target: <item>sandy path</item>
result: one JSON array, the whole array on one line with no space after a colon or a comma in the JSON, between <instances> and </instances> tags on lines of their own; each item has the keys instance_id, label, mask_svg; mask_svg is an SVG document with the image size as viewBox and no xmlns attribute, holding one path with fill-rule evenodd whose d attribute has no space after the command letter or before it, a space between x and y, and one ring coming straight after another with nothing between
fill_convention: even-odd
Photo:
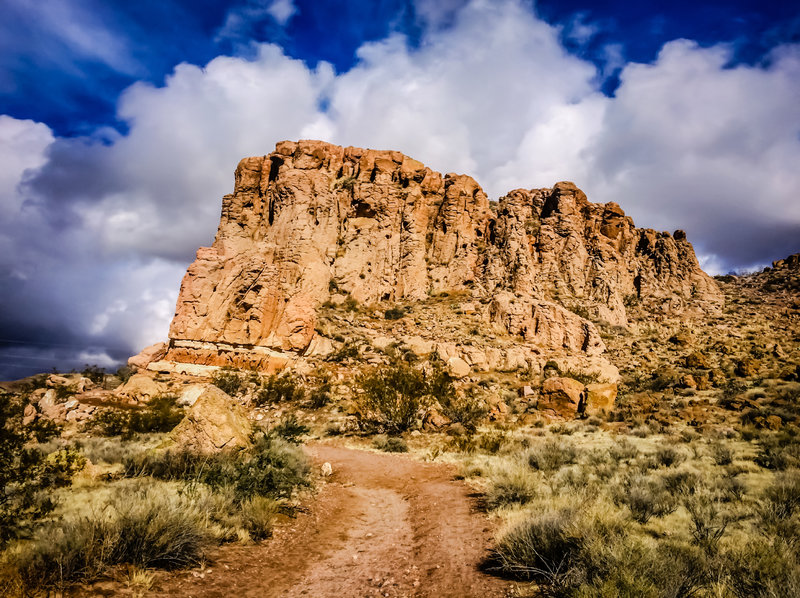
<instances>
[{"instance_id":1,"label":"sandy path","mask_svg":"<svg viewBox=\"0 0 800 598\"><path fill-rule=\"evenodd\" d=\"M164 578L154 589L153 595L212 597L360 597L375 596L398 597L490 597L506 595L509 583L482 573L477 568L491 542L491 529L485 515L475 510L475 501L464 484L453 480L453 469L445 464L422 463L404 455L379 454L318 443L307 448L316 463L331 462L335 475L323 486L305 513L278 527L270 540L257 547L228 546L219 550L210 569L200 576L197 571Z\"/></svg>"}]
</instances>

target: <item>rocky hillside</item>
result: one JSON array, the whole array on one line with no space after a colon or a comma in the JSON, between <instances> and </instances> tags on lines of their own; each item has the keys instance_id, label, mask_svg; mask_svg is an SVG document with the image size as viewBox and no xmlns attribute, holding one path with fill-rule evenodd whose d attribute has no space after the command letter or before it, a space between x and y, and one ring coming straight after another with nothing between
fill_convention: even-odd
<instances>
[{"instance_id":1,"label":"rocky hillside","mask_svg":"<svg viewBox=\"0 0 800 598\"><path fill-rule=\"evenodd\" d=\"M283 142L270 155L243 159L236 170L234 193L224 196L220 226L213 246L199 250L183 281L164 362L278 369L294 357L335 350L340 345L319 327L321 306L348 302L390 309L398 303L424 302L442 294L463 293L477 326L499 338L505 338L535 355L563 354L597 356L606 348L592 320L626 327L630 305L666 316L718 313L724 301L718 286L699 267L693 249L682 230L671 234L638 228L616 203L594 204L572 183L562 182L549 189L513 190L494 204L472 178L464 175L443 175L398 152L345 148L317 141ZM451 341L445 330L422 329L423 342Z\"/></svg>"}]
</instances>

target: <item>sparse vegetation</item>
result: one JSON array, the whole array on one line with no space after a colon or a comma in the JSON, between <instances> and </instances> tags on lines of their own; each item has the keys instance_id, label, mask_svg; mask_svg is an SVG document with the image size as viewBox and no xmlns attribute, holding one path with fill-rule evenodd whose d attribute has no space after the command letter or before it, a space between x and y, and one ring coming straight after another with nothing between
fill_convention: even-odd
<instances>
[{"instance_id":1,"label":"sparse vegetation","mask_svg":"<svg viewBox=\"0 0 800 598\"><path fill-rule=\"evenodd\" d=\"M144 408L130 408L126 409L110 408L101 410L89 423L87 427L92 433L103 436L119 436L128 439L137 434L164 432L169 432L180 422L184 415L183 410L175 405L176 398L171 396L154 397Z\"/></svg>"}]
</instances>

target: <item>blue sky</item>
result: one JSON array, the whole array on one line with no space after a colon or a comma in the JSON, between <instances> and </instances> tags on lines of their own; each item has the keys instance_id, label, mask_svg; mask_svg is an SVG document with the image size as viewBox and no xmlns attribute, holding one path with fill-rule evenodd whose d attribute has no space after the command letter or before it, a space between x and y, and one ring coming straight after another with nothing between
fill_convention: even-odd
<instances>
[{"instance_id":1,"label":"blue sky","mask_svg":"<svg viewBox=\"0 0 800 598\"><path fill-rule=\"evenodd\" d=\"M639 225L665 230L686 229L705 267L712 272L758 267L800 249L800 5L796 2L739 1L639 3L621 1L440 0L309 2L298 0L105 2L98 0L5 0L0 7L0 325L0 378L94 362L111 367L144 345L165 338L180 280L197 247L212 242L222 195L230 190L235 163L245 155L268 153L281 138L314 137L342 144L398 149L439 170L470 173L495 199L512 188L548 186L559 180L574 180L595 201L617 201Z\"/></svg>"}]
</instances>

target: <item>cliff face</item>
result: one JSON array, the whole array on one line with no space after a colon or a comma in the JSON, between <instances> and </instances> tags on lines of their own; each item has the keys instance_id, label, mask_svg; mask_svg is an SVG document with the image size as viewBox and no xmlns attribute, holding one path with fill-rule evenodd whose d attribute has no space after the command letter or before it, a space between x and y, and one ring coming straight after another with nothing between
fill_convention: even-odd
<instances>
[{"instance_id":1,"label":"cliff face","mask_svg":"<svg viewBox=\"0 0 800 598\"><path fill-rule=\"evenodd\" d=\"M426 299L429 295L468 289L481 301L485 321L528 343L547 349L594 355L605 348L592 324L557 303L576 309L577 305L612 323L625 325L625 303L634 300L668 312L714 310L723 300L714 282L700 270L690 244L679 230L674 236L636 228L616 204L594 205L572 183L559 183L552 189L514 190L493 207L478 184L469 176L437 173L398 152L344 148L317 141L280 142L272 155L243 159L237 168L234 194L224 196L220 226L212 247L199 250L183 281L170 334L169 360L194 363L278 368L288 354L303 354L314 341L317 309L334 295L345 293L362 304Z\"/></svg>"}]
</instances>

